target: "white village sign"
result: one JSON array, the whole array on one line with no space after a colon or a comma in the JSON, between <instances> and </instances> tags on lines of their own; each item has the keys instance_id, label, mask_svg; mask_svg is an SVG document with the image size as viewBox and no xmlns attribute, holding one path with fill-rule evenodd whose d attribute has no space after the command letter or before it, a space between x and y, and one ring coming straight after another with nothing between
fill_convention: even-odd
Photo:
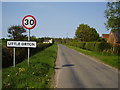
<instances>
[{"instance_id":1,"label":"white village sign","mask_svg":"<svg viewBox=\"0 0 120 90\"><path fill-rule=\"evenodd\" d=\"M34 41L7 41L7 47L23 47L36 48L36 42Z\"/></svg>"}]
</instances>

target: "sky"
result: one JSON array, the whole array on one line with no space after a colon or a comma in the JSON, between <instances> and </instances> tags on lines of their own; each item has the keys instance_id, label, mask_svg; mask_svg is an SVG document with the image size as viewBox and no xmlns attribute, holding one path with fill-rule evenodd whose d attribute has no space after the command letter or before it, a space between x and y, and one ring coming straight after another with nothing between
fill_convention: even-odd
<instances>
[{"instance_id":1,"label":"sky","mask_svg":"<svg viewBox=\"0 0 120 90\"><path fill-rule=\"evenodd\" d=\"M67 37L72 38L75 36L75 32L79 24L87 24L91 27L95 28L100 35L105 33L109 33L111 31L107 31L104 24L106 21L105 15L104 12L106 9L106 2L2 2L2 37L7 38L8 33L7 32L8 28L12 25L22 25L22 21L23 17L27 15L32 15L36 17L37 23L35 28L31 29L31 36L42 37L46 37L61 38L65 38Z\"/></svg>"},{"instance_id":2,"label":"sky","mask_svg":"<svg viewBox=\"0 0 120 90\"><path fill-rule=\"evenodd\" d=\"M117 0L0 0L3 2L115 2L119 0Z\"/></svg>"}]
</instances>

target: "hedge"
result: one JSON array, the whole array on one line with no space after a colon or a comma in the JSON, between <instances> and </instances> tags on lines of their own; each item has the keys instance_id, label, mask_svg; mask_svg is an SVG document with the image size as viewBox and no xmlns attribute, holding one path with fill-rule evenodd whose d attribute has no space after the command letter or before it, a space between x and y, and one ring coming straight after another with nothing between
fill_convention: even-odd
<instances>
[{"instance_id":1,"label":"hedge","mask_svg":"<svg viewBox=\"0 0 120 90\"><path fill-rule=\"evenodd\" d=\"M8 48L5 46L3 46L2 49L2 66L3 68L8 67L13 65L13 49L12 48ZM26 58L27 58L28 53L28 49L26 48L16 48L16 64L20 63L21 62ZM40 51L41 51L46 48L52 45L53 44L48 44L38 43L36 48L30 48L30 56L34 55L35 54Z\"/></svg>"},{"instance_id":2,"label":"hedge","mask_svg":"<svg viewBox=\"0 0 120 90\"><path fill-rule=\"evenodd\" d=\"M85 47L85 42L78 42L77 45L77 47L84 49Z\"/></svg>"},{"instance_id":3,"label":"hedge","mask_svg":"<svg viewBox=\"0 0 120 90\"><path fill-rule=\"evenodd\" d=\"M95 44L97 43L93 42L86 42L84 48L88 50L94 51L95 49Z\"/></svg>"},{"instance_id":4,"label":"hedge","mask_svg":"<svg viewBox=\"0 0 120 90\"><path fill-rule=\"evenodd\" d=\"M74 46L80 48L92 51L100 52L104 52L117 54L120 53L120 45L113 45L109 43L103 42L70 42L69 44L70 46Z\"/></svg>"},{"instance_id":5,"label":"hedge","mask_svg":"<svg viewBox=\"0 0 120 90\"><path fill-rule=\"evenodd\" d=\"M107 50L112 48L112 45L110 43L102 42L96 42L95 47L95 51L103 52L103 50Z\"/></svg>"}]
</instances>

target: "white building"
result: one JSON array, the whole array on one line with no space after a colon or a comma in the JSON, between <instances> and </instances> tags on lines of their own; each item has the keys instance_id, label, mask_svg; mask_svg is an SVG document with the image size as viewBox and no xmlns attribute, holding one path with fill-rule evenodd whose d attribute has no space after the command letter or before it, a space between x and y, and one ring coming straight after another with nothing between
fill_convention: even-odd
<instances>
[{"instance_id":1,"label":"white building","mask_svg":"<svg viewBox=\"0 0 120 90\"><path fill-rule=\"evenodd\" d=\"M53 43L52 40L52 39L48 40L43 41L43 43Z\"/></svg>"}]
</instances>

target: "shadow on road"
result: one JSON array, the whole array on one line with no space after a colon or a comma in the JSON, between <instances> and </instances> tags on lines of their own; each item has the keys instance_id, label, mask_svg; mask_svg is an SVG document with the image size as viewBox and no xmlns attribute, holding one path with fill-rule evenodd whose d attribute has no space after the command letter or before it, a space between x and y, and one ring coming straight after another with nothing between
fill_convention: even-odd
<instances>
[{"instance_id":1,"label":"shadow on road","mask_svg":"<svg viewBox=\"0 0 120 90\"><path fill-rule=\"evenodd\" d=\"M64 67L70 67L75 65L73 64L64 64L66 65L62 65L62 67L58 67L54 67L54 69L62 69L63 66Z\"/></svg>"},{"instance_id":2,"label":"shadow on road","mask_svg":"<svg viewBox=\"0 0 120 90\"><path fill-rule=\"evenodd\" d=\"M54 69L62 69L59 67L54 67Z\"/></svg>"},{"instance_id":3,"label":"shadow on road","mask_svg":"<svg viewBox=\"0 0 120 90\"><path fill-rule=\"evenodd\" d=\"M62 67L67 67L74 66L74 64L64 64L66 65L62 65Z\"/></svg>"}]
</instances>

